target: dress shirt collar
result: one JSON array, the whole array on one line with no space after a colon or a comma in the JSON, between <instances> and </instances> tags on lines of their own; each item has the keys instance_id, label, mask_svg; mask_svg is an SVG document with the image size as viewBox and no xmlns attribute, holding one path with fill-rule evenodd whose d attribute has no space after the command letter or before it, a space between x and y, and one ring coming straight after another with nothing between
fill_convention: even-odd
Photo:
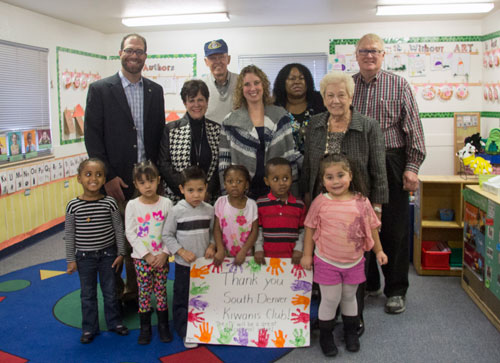
<instances>
[{"instance_id":1,"label":"dress shirt collar","mask_svg":"<svg viewBox=\"0 0 500 363\"><path fill-rule=\"evenodd\" d=\"M133 83L128 80L123 74L121 70L118 73L121 80L122 86L124 89L128 86L132 84L133 85L137 85L142 86L143 84L143 80L142 76L141 78L137 83Z\"/></svg>"}]
</instances>

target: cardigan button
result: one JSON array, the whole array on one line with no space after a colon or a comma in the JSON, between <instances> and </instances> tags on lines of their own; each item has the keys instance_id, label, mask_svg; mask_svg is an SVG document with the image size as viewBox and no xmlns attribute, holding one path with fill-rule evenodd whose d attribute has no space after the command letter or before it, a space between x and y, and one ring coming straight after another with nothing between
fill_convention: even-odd
<instances>
[{"instance_id":1,"label":"cardigan button","mask_svg":"<svg viewBox=\"0 0 500 363\"><path fill-rule=\"evenodd\" d=\"M133 148L136 149L137 147L137 145L133 145Z\"/></svg>"}]
</instances>

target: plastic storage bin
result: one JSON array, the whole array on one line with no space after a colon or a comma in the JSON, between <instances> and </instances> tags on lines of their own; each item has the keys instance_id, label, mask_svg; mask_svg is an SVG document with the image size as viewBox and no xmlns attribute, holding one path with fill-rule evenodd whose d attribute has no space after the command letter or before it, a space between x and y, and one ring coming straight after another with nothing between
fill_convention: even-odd
<instances>
[{"instance_id":1,"label":"plastic storage bin","mask_svg":"<svg viewBox=\"0 0 500 363\"><path fill-rule=\"evenodd\" d=\"M445 242L433 241L422 241L422 259L421 264L423 269L444 270L450 270L450 263L449 265L451 251Z\"/></svg>"},{"instance_id":2,"label":"plastic storage bin","mask_svg":"<svg viewBox=\"0 0 500 363\"><path fill-rule=\"evenodd\" d=\"M454 210L452 209L439 209L439 216L441 221L453 221L454 217Z\"/></svg>"}]
</instances>

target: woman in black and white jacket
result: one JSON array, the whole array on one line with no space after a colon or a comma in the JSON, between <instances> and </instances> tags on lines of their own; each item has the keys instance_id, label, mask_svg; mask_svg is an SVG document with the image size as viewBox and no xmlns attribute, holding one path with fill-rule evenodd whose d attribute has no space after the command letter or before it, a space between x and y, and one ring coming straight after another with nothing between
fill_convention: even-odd
<instances>
[{"instance_id":1,"label":"woman in black and white jacket","mask_svg":"<svg viewBox=\"0 0 500 363\"><path fill-rule=\"evenodd\" d=\"M159 165L160 174L165 181L167 186L166 194L174 203L183 198L178 186L181 182L181 172L186 168L192 165L196 165L203 169L207 175L208 185L207 201L215 201L219 194L218 163L219 153L220 125L204 117L208 107L209 91L207 86L202 80L190 80L185 82L181 91L181 97L186 108L186 114L180 119L166 124L160 146Z\"/></svg>"}]
</instances>

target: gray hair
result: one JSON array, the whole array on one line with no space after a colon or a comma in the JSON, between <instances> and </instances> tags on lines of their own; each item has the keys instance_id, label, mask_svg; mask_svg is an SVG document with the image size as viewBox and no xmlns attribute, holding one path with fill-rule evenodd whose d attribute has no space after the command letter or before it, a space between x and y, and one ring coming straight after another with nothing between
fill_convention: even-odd
<instances>
[{"instance_id":1,"label":"gray hair","mask_svg":"<svg viewBox=\"0 0 500 363\"><path fill-rule=\"evenodd\" d=\"M382 38L381 38L377 35L373 33L368 33L370 34L366 34L360 38L356 44L355 49L357 53L360 44L365 41L374 42L379 44L381 48L380 50L383 50L385 44Z\"/></svg>"},{"instance_id":2,"label":"gray hair","mask_svg":"<svg viewBox=\"0 0 500 363\"><path fill-rule=\"evenodd\" d=\"M332 71L325 75L322 79L320 83L320 92L323 99L325 96L327 86L331 84L335 84L344 83L346 88L346 91L349 97L352 98L354 94L354 81L351 75L341 71Z\"/></svg>"}]
</instances>

